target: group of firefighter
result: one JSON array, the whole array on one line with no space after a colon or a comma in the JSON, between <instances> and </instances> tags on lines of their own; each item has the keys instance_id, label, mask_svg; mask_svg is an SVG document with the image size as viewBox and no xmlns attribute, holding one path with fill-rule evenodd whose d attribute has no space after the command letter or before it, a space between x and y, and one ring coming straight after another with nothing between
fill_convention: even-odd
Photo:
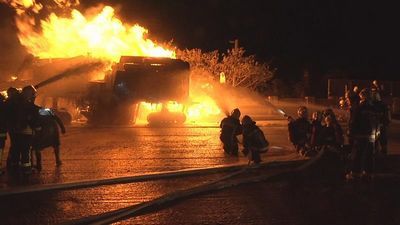
<instances>
[{"instance_id":1,"label":"group of firefighter","mask_svg":"<svg viewBox=\"0 0 400 225\"><path fill-rule=\"evenodd\" d=\"M287 115L289 139L292 143L296 151L302 156L312 157L317 154L323 149L327 149L340 154L346 163L346 179L351 180L355 178L370 179L374 168L374 157L378 154L386 155L388 146L387 135L388 126L390 122L390 115L388 106L382 99L382 90L377 81L373 81L371 87L365 88L360 91L356 88L346 93L346 108L348 112L348 129L346 133L349 141L345 143L345 134L335 115L334 111L329 108L321 112L314 112L310 122L308 118L308 109L304 106L300 106L297 111L298 118L294 119ZM250 160L258 164L261 160L259 153L266 152L268 146L268 142L265 138L261 130L256 126L254 121L248 116L244 116L240 124L240 111L236 108L230 115L222 120L220 125L221 129L220 140L222 141L224 150L227 154L238 155L238 142L237 135L243 134L243 154L251 154Z\"/></svg>"},{"instance_id":2,"label":"group of firefighter","mask_svg":"<svg viewBox=\"0 0 400 225\"><path fill-rule=\"evenodd\" d=\"M41 157L40 151L50 146L54 148L55 157L57 166L61 165L60 152L60 144L58 127L61 128L62 133L65 133L65 128L61 120L52 110L38 106L35 103L37 92L34 86L29 85L20 90L13 87L7 88L6 95L0 94L0 174L4 173L3 168L1 164L3 156L7 136L9 137L10 143L9 153L7 159L7 170L14 174L16 172L24 174L28 174L32 173L33 165L32 153L35 153L36 159L36 168L39 172L42 168Z\"/></svg>"},{"instance_id":3,"label":"group of firefighter","mask_svg":"<svg viewBox=\"0 0 400 225\"><path fill-rule=\"evenodd\" d=\"M261 161L260 153L264 153L268 151L269 143L266 138L262 130L257 126L255 121L251 117L247 115L243 116L242 120L240 121L241 111L237 108L232 111L232 113L221 121L220 126L221 130L220 139L222 141L223 145L224 152L229 155L238 156L239 154L239 147L238 145L239 141L237 136L243 134L243 149L242 153L249 158L249 164L259 165Z\"/></svg>"}]
</instances>

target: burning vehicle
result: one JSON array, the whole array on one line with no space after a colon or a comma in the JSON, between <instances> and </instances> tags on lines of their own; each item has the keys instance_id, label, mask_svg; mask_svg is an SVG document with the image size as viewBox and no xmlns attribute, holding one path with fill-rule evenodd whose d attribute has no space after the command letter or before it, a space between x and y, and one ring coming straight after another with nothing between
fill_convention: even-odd
<instances>
[{"instance_id":1,"label":"burning vehicle","mask_svg":"<svg viewBox=\"0 0 400 225\"><path fill-rule=\"evenodd\" d=\"M88 94L84 97L84 102L82 113L88 118L89 122L110 122L114 124L123 124L136 121L141 102L146 102L152 104L161 104L162 111L154 112L148 115L148 121L150 124L161 123L185 123L185 115L183 111L179 112L169 111L167 104L171 101L183 103L189 98L189 64L179 59L150 57L128 56L122 56L119 63L115 64L111 74L107 75L105 80L100 82L92 82L88 90Z\"/></svg>"},{"instance_id":2,"label":"burning vehicle","mask_svg":"<svg viewBox=\"0 0 400 225\"><path fill-rule=\"evenodd\" d=\"M148 116L148 123L153 124L169 124L184 123L186 119L183 106L178 112L169 108L170 102L182 105L186 102L189 96L189 63L177 59L162 57L122 56L119 62L111 65L111 70L104 71L104 66L110 66L86 57L78 57L62 59L29 59L24 62L18 73L19 80L13 81L26 84L36 83L35 87L39 90L38 104L55 109L67 123L79 114L86 117L89 124L129 124L135 122L141 105L145 103L159 105L161 109L154 109ZM98 77L104 77L102 79L93 80L93 76ZM105 73L100 75L96 73Z\"/></svg>"}]
</instances>

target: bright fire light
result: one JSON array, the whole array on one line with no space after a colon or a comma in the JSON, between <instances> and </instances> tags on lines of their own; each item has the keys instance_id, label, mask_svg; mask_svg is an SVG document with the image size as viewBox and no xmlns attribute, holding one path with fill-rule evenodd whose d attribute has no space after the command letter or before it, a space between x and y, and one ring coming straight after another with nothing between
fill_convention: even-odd
<instances>
[{"instance_id":1,"label":"bright fire light","mask_svg":"<svg viewBox=\"0 0 400 225\"><path fill-rule=\"evenodd\" d=\"M193 97L194 102L190 104L185 107L184 105L174 101L171 101L163 105L165 106L164 110L168 110L170 112L180 112L185 113L186 117L186 123L201 122L214 122L210 121L221 114L221 110L220 109L212 98L208 96L204 95L196 95ZM139 118L144 119L149 113L156 112L160 112L164 109L162 103L155 103L141 102L139 106L139 114L140 112Z\"/></svg>"},{"instance_id":2,"label":"bright fire light","mask_svg":"<svg viewBox=\"0 0 400 225\"><path fill-rule=\"evenodd\" d=\"M221 84L225 84L226 82L226 77L224 72L221 72L220 75L220 82Z\"/></svg>"},{"instance_id":3,"label":"bright fire light","mask_svg":"<svg viewBox=\"0 0 400 225\"><path fill-rule=\"evenodd\" d=\"M145 38L148 31L144 28L138 25L131 26L123 23L115 16L113 7L105 6L100 13L90 18L86 18L82 13L77 10L72 10L70 18L60 17L53 13L45 20L41 20L41 33L35 32L32 28L33 25L24 20L17 20L17 25L20 31L19 36L20 41L27 49L32 54L41 58L63 58L89 55L93 57L111 60L117 62L122 55L165 57L176 58L173 50L166 49L156 44L152 40Z\"/></svg>"}]
</instances>

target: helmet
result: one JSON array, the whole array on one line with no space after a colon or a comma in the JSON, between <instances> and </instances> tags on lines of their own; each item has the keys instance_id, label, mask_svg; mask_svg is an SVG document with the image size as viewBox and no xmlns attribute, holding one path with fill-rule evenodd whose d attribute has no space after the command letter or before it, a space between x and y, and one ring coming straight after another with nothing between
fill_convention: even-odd
<instances>
[{"instance_id":1,"label":"helmet","mask_svg":"<svg viewBox=\"0 0 400 225\"><path fill-rule=\"evenodd\" d=\"M7 96L8 98L13 97L19 94L20 93L18 89L14 87L9 87L7 90Z\"/></svg>"},{"instance_id":2,"label":"helmet","mask_svg":"<svg viewBox=\"0 0 400 225\"><path fill-rule=\"evenodd\" d=\"M354 86L353 89L354 94L355 93L359 93L359 87L358 86Z\"/></svg>"},{"instance_id":3,"label":"helmet","mask_svg":"<svg viewBox=\"0 0 400 225\"><path fill-rule=\"evenodd\" d=\"M241 114L240 110L237 108L236 108L231 112L231 116L235 118L239 119Z\"/></svg>"},{"instance_id":4,"label":"helmet","mask_svg":"<svg viewBox=\"0 0 400 225\"><path fill-rule=\"evenodd\" d=\"M252 120L250 116L246 115L242 118L241 124L242 122L242 125L245 125L243 126L248 125L255 124L256 122Z\"/></svg>"},{"instance_id":5,"label":"helmet","mask_svg":"<svg viewBox=\"0 0 400 225\"><path fill-rule=\"evenodd\" d=\"M28 101L31 101L35 99L36 97L37 91L35 87L31 85L28 85L23 88L21 93L22 93L23 98Z\"/></svg>"},{"instance_id":6,"label":"helmet","mask_svg":"<svg viewBox=\"0 0 400 225\"><path fill-rule=\"evenodd\" d=\"M308 114L308 112L307 107L303 106L300 106L297 111L298 116L302 118L307 118Z\"/></svg>"}]
</instances>

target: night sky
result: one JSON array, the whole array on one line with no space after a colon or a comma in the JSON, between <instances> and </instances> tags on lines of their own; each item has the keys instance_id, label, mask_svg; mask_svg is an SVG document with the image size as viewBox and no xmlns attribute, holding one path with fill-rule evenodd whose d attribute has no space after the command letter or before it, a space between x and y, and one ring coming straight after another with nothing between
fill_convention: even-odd
<instances>
[{"instance_id":1,"label":"night sky","mask_svg":"<svg viewBox=\"0 0 400 225\"><path fill-rule=\"evenodd\" d=\"M328 74L343 74L359 78L378 78L391 79L400 74L399 53L399 43L400 39L398 34L400 17L396 6L380 1L354 1L312 0L308 1L270 0L146 0L115 1L81 0L81 7L85 8L101 2L117 7L117 12L126 22L139 24L149 29L151 38L163 42L173 40L173 44L181 48L199 48L205 51L218 50L225 51L233 46L229 41L239 38L240 46L245 48L248 54L255 54L260 61L269 62L278 69L278 75L285 79L298 79L305 69L309 70L312 78L317 79ZM18 46L18 42L11 37L3 38L0 46L1 54L16 57L23 52ZM0 31L10 31L12 27L12 13L6 6L2 5L0 11L2 17Z\"/></svg>"}]
</instances>

